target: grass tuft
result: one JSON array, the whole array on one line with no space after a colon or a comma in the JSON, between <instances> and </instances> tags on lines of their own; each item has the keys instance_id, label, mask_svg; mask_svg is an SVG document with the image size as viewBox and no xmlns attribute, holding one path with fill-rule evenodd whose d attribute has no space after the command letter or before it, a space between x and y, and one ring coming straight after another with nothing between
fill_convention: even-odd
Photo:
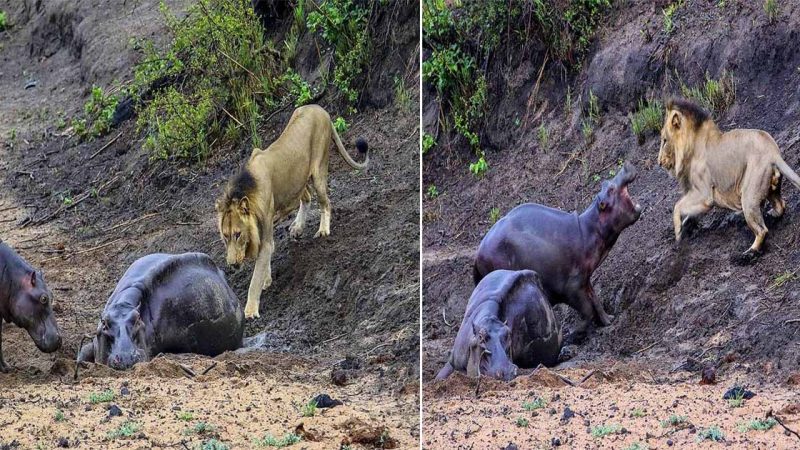
<instances>
[{"instance_id":1,"label":"grass tuft","mask_svg":"<svg viewBox=\"0 0 800 450\"><path fill-rule=\"evenodd\" d=\"M110 402L114 400L115 396L114 392L110 389L99 393L91 393L88 399L90 403L94 404Z\"/></svg>"},{"instance_id":2,"label":"grass tuft","mask_svg":"<svg viewBox=\"0 0 800 450\"><path fill-rule=\"evenodd\" d=\"M632 130L639 144L643 144L647 134L653 132L657 134L660 130L663 122L664 112L663 105L658 100L646 102L640 99L638 105L637 111L629 115Z\"/></svg>"},{"instance_id":3,"label":"grass tuft","mask_svg":"<svg viewBox=\"0 0 800 450\"><path fill-rule=\"evenodd\" d=\"M766 419L756 419L752 420L742 423L738 424L737 429L743 433L749 431L766 431L772 428L777 425L777 421L773 418L768 418Z\"/></svg>"},{"instance_id":4,"label":"grass tuft","mask_svg":"<svg viewBox=\"0 0 800 450\"><path fill-rule=\"evenodd\" d=\"M622 427L616 424L611 424L607 425L601 425L591 428L591 435L596 438L600 438L604 437L608 435L614 434L620 431Z\"/></svg>"},{"instance_id":5,"label":"grass tuft","mask_svg":"<svg viewBox=\"0 0 800 450\"><path fill-rule=\"evenodd\" d=\"M522 407L527 411L531 411L543 408L547 405L547 401L540 397L537 398L530 402L523 402Z\"/></svg>"},{"instance_id":6,"label":"grass tuft","mask_svg":"<svg viewBox=\"0 0 800 450\"><path fill-rule=\"evenodd\" d=\"M116 429L108 432L106 437L110 440L114 440L120 438L130 438L140 430L141 426L135 422L127 421L122 424Z\"/></svg>"},{"instance_id":7,"label":"grass tuft","mask_svg":"<svg viewBox=\"0 0 800 450\"><path fill-rule=\"evenodd\" d=\"M255 439L254 442L257 446L264 447L273 447L280 448L289 446L301 441L301 437L293 433L286 433L282 438L276 438L270 434L265 435L263 439Z\"/></svg>"},{"instance_id":8,"label":"grass tuft","mask_svg":"<svg viewBox=\"0 0 800 450\"><path fill-rule=\"evenodd\" d=\"M707 440L718 442L725 440L724 434L719 427L715 426L708 427L710 428L698 430L696 440L699 442Z\"/></svg>"},{"instance_id":9,"label":"grass tuft","mask_svg":"<svg viewBox=\"0 0 800 450\"><path fill-rule=\"evenodd\" d=\"M663 428L672 427L678 427L687 424L687 417L685 416L672 415L667 419L660 422L660 423Z\"/></svg>"}]
</instances>

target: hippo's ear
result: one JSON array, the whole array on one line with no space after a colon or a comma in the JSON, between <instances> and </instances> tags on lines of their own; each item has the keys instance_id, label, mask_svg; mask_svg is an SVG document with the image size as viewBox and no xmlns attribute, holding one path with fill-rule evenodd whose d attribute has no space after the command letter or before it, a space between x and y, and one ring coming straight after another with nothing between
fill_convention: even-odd
<instances>
[{"instance_id":1,"label":"hippo's ear","mask_svg":"<svg viewBox=\"0 0 800 450\"><path fill-rule=\"evenodd\" d=\"M34 269L30 274L30 283L32 287L36 287L36 282L37 284L36 277L36 272Z\"/></svg>"}]
</instances>

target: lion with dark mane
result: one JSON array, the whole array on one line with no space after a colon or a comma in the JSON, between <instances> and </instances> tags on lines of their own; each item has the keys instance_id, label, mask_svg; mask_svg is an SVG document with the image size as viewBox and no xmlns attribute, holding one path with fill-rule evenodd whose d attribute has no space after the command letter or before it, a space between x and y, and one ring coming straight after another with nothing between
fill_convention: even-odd
<instances>
[{"instance_id":1,"label":"lion with dark mane","mask_svg":"<svg viewBox=\"0 0 800 450\"><path fill-rule=\"evenodd\" d=\"M310 180L321 208L320 225L315 237L330 235L331 207L327 192L329 149L332 137L342 158L354 169L365 169L369 160L367 144L361 139L356 140L356 148L366 157L363 163L357 163L349 156L326 111L318 105L306 105L295 110L282 134L266 150L254 149L244 169L232 177L222 195L216 202L219 232L226 247L226 262L231 265L239 265L246 259L256 259L245 308L245 318L259 317L260 293L271 285L271 257L274 249L273 224L297 210L297 215L290 228L291 237L296 238L302 234L311 194L308 184Z\"/></svg>"},{"instance_id":2,"label":"lion with dark mane","mask_svg":"<svg viewBox=\"0 0 800 450\"><path fill-rule=\"evenodd\" d=\"M674 206L673 221L676 241L681 239L682 228L688 220L705 213L714 205L743 213L748 226L755 235L755 240L744 255L752 256L760 252L767 231L760 208L766 199L772 205L772 216L779 217L785 212L785 203L781 197L781 181L784 176L800 189L800 178L785 162L774 139L766 131L750 129L738 129L722 132L713 121L707 112L697 105L684 99L672 99L667 102L665 122L661 131L661 145L658 158L659 164L670 172L678 181L685 195Z\"/></svg>"}]
</instances>

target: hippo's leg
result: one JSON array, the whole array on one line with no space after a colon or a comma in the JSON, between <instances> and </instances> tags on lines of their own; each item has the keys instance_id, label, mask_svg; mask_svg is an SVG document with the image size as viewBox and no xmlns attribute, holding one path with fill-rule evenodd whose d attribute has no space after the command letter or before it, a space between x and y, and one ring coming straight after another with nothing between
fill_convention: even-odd
<instances>
[{"instance_id":1,"label":"hippo's leg","mask_svg":"<svg viewBox=\"0 0 800 450\"><path fill-rule=\"evenodd\" d=\"M0 319L0 372L5 373L7 373L10 369L10 368L5 362L3 358L2 349L2 319Z\"/></svg>"},{"instance_id":2,"label":"hippo's leg","mask_svg":"<svg viewBox=\"0 0 800 450\"><path fill-rule=\"evenodd\" d=\"M274 249L273 232L273 227L269 226L264 228L264 234L260 251L255 264L253 275L248 291L248 299L245 308L245 319L259 318L259 309L261 292L270 286L272 282L271 271L271 257ZM273 223L270 218L264 222Z\"/></svg>"},{"instance_id":3,"label":"hippo's leg","mask_svg":"<svg viewBox=\"0 0 800 450\"><path fill-rule=\"evenodd\" d=\"M77 361L78 363L83 362L95 362L95 343L93 339L93 342L88 343L83 346L80 351L78 355Z\"/></svg>"},{"instance_id":4,"label":"hippo's leg","mask_svg":"<svg viewBox=\"0 0 800 450\"><path fill-rule=\"evenodd\" d=\"M693 190L688 193L677 202L673 211L673 222L676 241L680 241L682 236L683 219L687 220L708 212L713 204L712 196L697 190Z\"/></svg>"},{"instance_id":5,"label":"hippo's leg","mask_svg":"<svg viewBox=\"0 0 800 450\"><path fill-rule=\"evenodd\" d=\"M594 311L593 318L600 326L609 326L615 317L607 313L604 308L602 302L595 294L592 286L589 284L584 291L588 301L593 307Z\"/></svg>"},{"instance_id":6,"label":"hippo's leg","mask_svg":"<svg viewBox=\"0 0 800 450\"><path fill-rule=\"evenodd\" d=\"M436 377L436 380L442 380L447 378L453 373L454 369L454 368L449 360L445 365L438 373Z\"/></svg>"}]
</instances>

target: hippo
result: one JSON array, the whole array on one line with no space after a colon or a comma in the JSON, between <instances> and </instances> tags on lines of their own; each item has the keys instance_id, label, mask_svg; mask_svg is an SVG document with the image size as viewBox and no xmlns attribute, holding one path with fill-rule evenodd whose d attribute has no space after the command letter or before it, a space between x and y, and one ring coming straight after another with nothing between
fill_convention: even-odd
<instances>
[{"instance_id":1,"label":"hippo","mask_svg":"<svg viewBox=\"0 0 800 450\"><path fill-rule=\"evenodd\" d=\"M82 348L78 356L78 362L88 361L107 365L116 370L125 370L140 362L147 361L160 353L195 353L212 356L241 347L244 329L244 316L237 297L227 283L223 274L208 255L200 253L175 254L151 254L138 259L127 270L106 303L93 340Z\"/></svg>"},{"instance_id":2,"label":"hippo","mask_svg":"<svg viewBox=\"0 0 800 450\"><path fill-rule=\"evenodd\" d=\"M581 313L582 320L572 338L580 339L592 321L601 326L608 326L614 318L605 312L601 300L596 297L590 281L593 273L606 257L621 233L638 220L642 212L641 205L633 201L628 191L628 185L637 177L636 169L632 164L626 163L613 179L604 181L599 192L589 207L581 214L565 212L542 205L529 203L518 206L494 224L480 243L474 266L474 280L476 284L491 271L501 269L531 269L540 274L545 294L552 304L565 303Z\"/></svg>"},{"instance_id":3,"label":"hippo","mask_svg":"<svg viewBox=\"0 0 800 450\"><path fill-rule=\"evenodd\" d=\"M476 377L482 374L508 381L516 376L518 367L531 368L543 364L551 367L557 363L561 347L561 330L549 302L544 295L539 275L531 270L497 270L490 273L480 281L470 297L461 325L448 361L438 374L436 380L446 379L454 370L465 371L468 376Z\"/></svg>"},{"instance_id":4,"label":"hippo","mask_svg":"<svg viewBox=\"0 0 800 450\"><path fill-rule=\"evenodd\" d=\"M4 361L2 353L2 321L13 323L26 330L39 350L49 354L61 348L62 339L52 309L52 301L53 297L45 282L43 274L32 267L12 249L0 240L0 372L6 373L11 369Z\"/></svg>"}]
</instances>

